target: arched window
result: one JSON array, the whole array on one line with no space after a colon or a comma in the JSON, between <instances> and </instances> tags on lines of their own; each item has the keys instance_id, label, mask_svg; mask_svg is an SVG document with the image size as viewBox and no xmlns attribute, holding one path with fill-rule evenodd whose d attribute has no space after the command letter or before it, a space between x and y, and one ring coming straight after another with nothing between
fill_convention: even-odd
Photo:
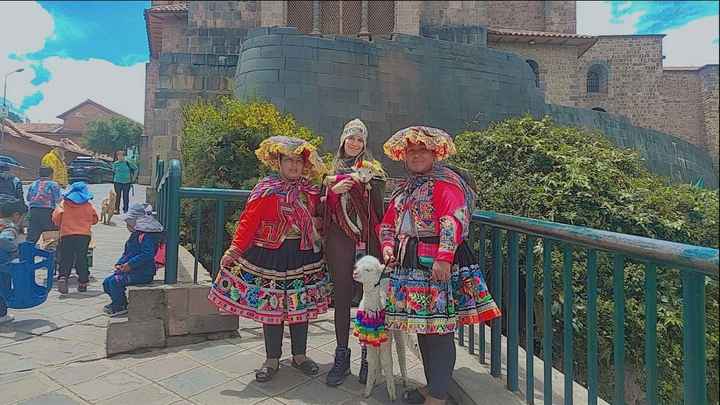
<instances>
[{"instance_id":1,"label":"arched window","mask_svg":"<svg viewBox=\"0 0 720 405\"><path fill-rule=\"evenodd\" d=\"M535 61L530 59L526 60L526 61L533 71L535 82L536 87L540 87L539 64Z\"/></svg>"},{"instance_id":2,"label":"arched window","mask_svg":"<svg viewBox=\"0 0 720 405\"><path fill-rule=\"evenodd\" d=\"M607 112L606 110L600 107L595 107L593 108L592 109L592 110L600 112Z\"/></svg>"},{"instance_id":3,"label":"arched window","mask_svg":"<svg viewBox=\"0 0 720 405\"><path fill-rule=\"evenodd\" d=\"M590 67L587 74L587 93L607 93L608 72L606 66L599 64L595 64Z\"/></svg>"}]
</instances>

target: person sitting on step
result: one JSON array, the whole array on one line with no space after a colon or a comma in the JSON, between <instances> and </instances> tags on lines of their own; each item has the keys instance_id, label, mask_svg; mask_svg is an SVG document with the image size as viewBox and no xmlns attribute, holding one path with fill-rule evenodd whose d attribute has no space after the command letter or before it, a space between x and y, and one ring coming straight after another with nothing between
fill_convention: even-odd
<instances>
[{"instance_id":1,"label":"person sitting on step","mask_svg":"<svg viewBox=\"0 0 720 405\"><path fill-rule=\"evenodd\" d=\"M112 317L116 317L127 313L127 307L126 286L151 283L157 271L155 256L164 238L164 226L151 215L152 209L148 204L137 203L132 205L124 218L127 228L131 233L125 244L123 253L115 265L115 271L106 278L103 283L103 289L111 297L111 303L104 307L104 312Z\"/></svg>"}]
</instances>

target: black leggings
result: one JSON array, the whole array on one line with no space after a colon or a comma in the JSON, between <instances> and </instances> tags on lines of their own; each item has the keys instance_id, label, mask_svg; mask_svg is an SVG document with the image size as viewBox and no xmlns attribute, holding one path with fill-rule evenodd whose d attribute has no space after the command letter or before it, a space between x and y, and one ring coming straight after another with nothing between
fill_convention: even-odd
<instances>
[{"instance_id":1,"label":"black leggings","mask_svg":"<svg viewBox=\"0 0 720 405\"><path fill-rule=\"evenodd\" d=\"M282 356L282 344L284 324L276 325L263 324L263 330L267 359L280 359ZM308 322L293 324L289 326L291 337L291 349L293 355L305 355L306 353L308 330Z\"/></svg>"},{"instance_id":2,"label":"black leggings","mask_svg":"<svg viewBox=\"0 0 720 405\"><path fill-rule=\"evenodd\" d=\"M130 183L119 183L115 182L114 185L114 189L116 194L115 207L115 211L119 211L120 201L122 196L123 208L123 212L127 213L129 206L129 194L130 188L132 184Z\"/></svg>"},{"instance_id":3,"label":"black leggings","mask_svg":"<svg viewBox=\"0 0 720 405\"><path fill-rule=\"evenodd\" d=\"M454 368L456 359L456 352L454 340L454 335L452 333L443 335L435 334L418 334L418 342L424 368L424 371L430 394L433 398L444 400L447 396L450 382Z\"/></svg>"},{"instance_id":4,"label":"black leggings","mask_svg":"<svg viewBox=\"0 0 720 405\"><path fill-rule=\"evenodd\" d=\"M91 237L88 235L69 235L61 237L59 245L59 269L60 277L65 279L69 278L72 267L74 266L78 275L78 282L82 284L88 283L89 279L89 274L87 256L89 244Z\"/></svg>"}]
</instances>

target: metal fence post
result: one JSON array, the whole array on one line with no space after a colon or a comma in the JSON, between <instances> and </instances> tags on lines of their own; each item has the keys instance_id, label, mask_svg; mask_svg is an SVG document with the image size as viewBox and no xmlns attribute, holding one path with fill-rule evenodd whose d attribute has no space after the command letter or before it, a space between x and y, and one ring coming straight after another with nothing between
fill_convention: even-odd
<instances>
[{"instance_id":1,"label":"metal fence post","mask_svg":"<svg viewBox=\"0 0 720 405\"><path fill-rule=\"evenodd\" d=\"M165 213L167 238L166 247L165 284L173 284L177 282L177 270L178 254L179 236L180 202L181 170L180 161L174 159L169 162L167 183L164 185L167 189L166 197L164 202L167 210Z\"/></svg>"}]
</instances>

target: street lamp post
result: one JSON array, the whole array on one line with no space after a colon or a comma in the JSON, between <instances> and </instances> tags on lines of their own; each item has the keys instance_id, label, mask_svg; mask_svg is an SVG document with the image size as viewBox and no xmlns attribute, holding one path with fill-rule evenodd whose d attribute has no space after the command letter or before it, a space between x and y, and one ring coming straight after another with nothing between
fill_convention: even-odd
<instances>
[{"instance_id":1,"label":"street lamp post","mask_svg":"<svg viewBox=\"0 0 720 405\"><path fill-rule=\"evenodd\" d=\"M24 71L24 68L20 68L9 72L4 75L3 98L3 103L2 116L0 116L0 145L2 145L4 138L4 126L5 128L4 121L7 115L9 118L9 113L7 107L7 79L10 75Z\"/></svg>"}]
</instances>

